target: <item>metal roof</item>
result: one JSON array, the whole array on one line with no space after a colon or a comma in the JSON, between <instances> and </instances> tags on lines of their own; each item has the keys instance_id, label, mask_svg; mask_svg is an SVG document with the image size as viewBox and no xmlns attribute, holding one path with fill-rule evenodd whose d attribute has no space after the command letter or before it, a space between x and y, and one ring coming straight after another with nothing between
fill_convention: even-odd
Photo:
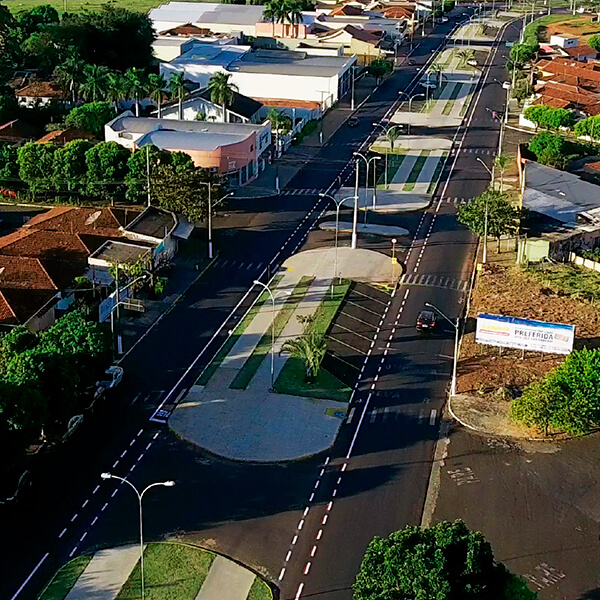
<instances>
[{"instance_id":1,"label":"metal roof","mask_svg":"<svg viewBox=\"0 0 600 600\"><path fill-rule=\"evenodd\" d=\"M204 23L208 24L215 23L237 25L253 25L262 19L264 5L246 5L193 2L171 2L153 9L149 13L150 19L154 22L192 23L193 24Z\"/></svg>"}]
</instances>

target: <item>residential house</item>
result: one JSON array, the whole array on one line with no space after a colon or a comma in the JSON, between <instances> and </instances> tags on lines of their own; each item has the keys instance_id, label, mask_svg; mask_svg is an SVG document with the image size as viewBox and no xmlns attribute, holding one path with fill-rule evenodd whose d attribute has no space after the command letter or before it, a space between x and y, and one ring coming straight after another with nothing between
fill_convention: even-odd
<instances>
[{"instance_id":1,"label":"residential house","mask_svg":"<svg viewBox=\"0 0 600 600\"><path fill-rule=\"evenodd\" d=\"M23 88L19 89L16 93L17 100L19 105L29 108L50 106L53 103L59 103L68 106L72 103L65 97L64 90L60 88L56 82L35 80L30 84Z\"/></svg>"},{"instance_id":2,"label":"residential house","mask_svg":"<svg viewBox=\"0 0 600 600\"><path fill-rule=\"evenodd\" d=\"M51 131L36 141L38 143L47 143L51 142L61 146L71 141L78 140L91 140L95 139L93 135L85 131L72 127L66 127L68 128Z\"/></svg>"},{"instance_id":3,"label":"residential house","mask_svg":"<svg viewBox=\"0 0 600 600\"><path fill-rule=\"evenodd\" d=\"M183 120L195 120L202 116L199 120L214 121L223 121L223 107L211 101L211 91L204 87L188 94L182 104L182 114ZM255 99L245 96L237 92L233 92L233 101L226 108L226 121L233 123L252 123L257 124L263 121L261 117L263 104ZM162 107L161 114L163 119L179 119L179 105L178 101L172 101Z\"/></svg>"},{"instance_id":4,"label":"residential house","mask_svg":"<svg viewBox=\"0 0 600 600\"><path fill-rule=\"evenodd\" d=\"M207 122L149 118L135 118L131 112L127 111L105 125L105 141L114 141L126 147L133 149L150 144L165 150L186 152L191 157L196 166L210 169L229 178L232 185L244 185L255 178L265 168L267 151L271 143L271 127L268 121L262 124Z\"/></svg>"}]
</instances>

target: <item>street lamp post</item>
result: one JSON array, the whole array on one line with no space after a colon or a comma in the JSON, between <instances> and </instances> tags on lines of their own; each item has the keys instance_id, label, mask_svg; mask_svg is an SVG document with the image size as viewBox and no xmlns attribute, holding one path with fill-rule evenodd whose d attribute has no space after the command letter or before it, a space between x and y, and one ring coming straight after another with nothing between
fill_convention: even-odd
<instances>
[{"instance_id":1,"label":"street lamp post","mask_svg":"<svg viewBox=\"0 0 600 600\"><path fill-rule=\"evenodd\" d=\"M254 280L253 283L257 285L261 286L267 291L271 298L272 302L272 311L271 334L271 365L270 369L271 387L272 390L274 386L274 351L275 333L274 329L275 309L275 300L278 295L283 295L290 296L292 291L283 290L278 292L274 294L268 286L258 280Z\"/></svg>"},{"instance_id":2,"label":"street lamp post","mask_svg":"<svg viewBox=\"0 0 600 600\"><path fill-rule=\"evenodd\" d=\"M206 185L208 189L208 216L207 220L208 236L208 258L212 260L214 256L213 252L212 229L212 196L211 192L212 188L212 182L198 182L202 185ZM221 198L220 201L224 200L224 199L233 195L232 191Z\"/></svg>"},{"instance_id":3,"label":"street lamp post","mask_svg":"<svg viewBox=\"0 0 600 600\"><path fill-rule=\"evenodd\" d=\"M145 598L144 577L144 569L143 548L144 544L143 539L143 523L142 502L144 494L150 489L157 486L170 487L174 486L175 482L171 480L163 482L157 482L149 485L140 493L136 487L129 481L125 478L120 477L104 471L101 475L102 480L115 479L128 484L134 491L138 499L139 505L139 520L140 542L140 561L141 583L141 596L142 600Z\"/></svg>"},{"instance_id":4,"label":"street lamp post","mask_svg":"<svg viewBox=\"0 0 600 600\"><path fill-rule=\"evenodd\" d=\"M336 215L335 238L335 248L334 271L334 275L333 279L335 283L335 277L338 277L338 235L339 217L339 213L341 206L346 200L350 200L354 199L356 202L356 196L349 196L340 200L336 200L334 196L323 193L318 194L323 198L327 198L334 202L336 206ZM333 286L332 288L332 295L333 293Z\"/></svg>"},{"instance_id":5,"label":"street lamp post","mask_svg":"<svg viewBox=\"0 0 600 600\"><path fill-rule=\"evenodd\" d=\"M369 159L359 152L355 152L354 155L361 158L365 161L366 167L365 197L365 223L367 218L367 205L369 186L369 175L370 163L378 160L382 160L380 156L374 156ZM374 179L373 202L373 210L375 210L376 204L376 175L374 175ZM358 177L357 175L356 188L356 194L358 197Z\"/></svg>"},{"instance_id":6,"label":"street lamp post","mask_svg":"<svg viewBox=\"0 0 600 600\"><path fill-rule=\"evenodd\" d=\"M458 348L459 339L460 321L460 317L456 317L456 322L453 321L448 317L438 308L431 303L425 302L425 306L434 310L453 326L455 330L454 358L451 387L451 394L452 396L456 395L456 382L457 370Z\"/></svg>"},{"instance_id":7,"label":"street lamp post","mask_svg":"<svg viewBox=\"0 0 600 600\"><path fill-rule=\"evenodd\" d=\"M488 215L488 197L486 194L485 201L484 224L484 236L483 255L482 260L483 264L486 264L487 258L487 249ZM492 183L492 189L494 189L494 175L493 171L489 169L485 163L478 157L476 157L479 162L483 165L490 175Z\"/></svg>"},{"instance_id":8,"label":"street lamp post","mask_svg":"<svg viewBox=\"0 0 600 600\"><path fill-rule=\"evenodd\" d=\"M391 241L392 245L392 260L391 258L392 266L392 273L391 284L393 287L395 276L395 266L397 261L396 258L396 247L397 239L393 237Z\"/></svg>"},{"instance_id":9,"label":"street lamp post","mask_svg":"<svg viewBox=\"0 0 600 600\"><path fill-rule=\"evenodd\" d=\"M353 215L353 223L351 243L351 248L356 250L357 246L357 231L358 209L358 202L359 198L358 194L359 178L359 160L360 159L356 158L355 169L355 199Z\"/></svg>"}]
</instances>

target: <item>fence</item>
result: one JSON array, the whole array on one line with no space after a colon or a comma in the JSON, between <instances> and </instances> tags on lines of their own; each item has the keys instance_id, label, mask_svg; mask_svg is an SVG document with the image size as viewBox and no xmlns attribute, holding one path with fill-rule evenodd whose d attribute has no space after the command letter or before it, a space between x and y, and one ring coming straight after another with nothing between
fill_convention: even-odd
<instances>
[{"instance_id":1,"label":"fence","mask_svg":"<svg viewBox=\"0 0 600 600\"><path fill-rule=\"evenodd\" d=\"M600 272L600 263L581 257L572 252L569 255L569 262L576 264L597 272Z\"/></svg>"}]
</instances>

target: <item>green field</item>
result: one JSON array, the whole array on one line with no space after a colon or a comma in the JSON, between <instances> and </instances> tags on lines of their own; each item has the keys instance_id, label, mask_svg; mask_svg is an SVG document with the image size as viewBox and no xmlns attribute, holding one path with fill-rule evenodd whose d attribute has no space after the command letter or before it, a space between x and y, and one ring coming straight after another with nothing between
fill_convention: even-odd
<instances>
[{"instance_id":1,"label":"green field","mask_svg":"<svg viewBox=\"0 0 600 600\"><path fill-rule=\"evenodd\" d=\"M29 10L37 6L44 5L52 5L59 13L68 12L96 11L104 5L112 5L116 7L120 7L147 13L150 9L165 3L168 0L93 0L89 1L83 0L4 0L4 2L13 13L17 13L24 10Z\"/></svg>"},{"instance_id":2,"label":"green field","mask_svg":"<svg viewBox=\"0 0 600 600\"><path fill-rule=\"evenodd\" d=\"M66 564L58 571L49 584L40 596L38 600L63 600L75 584L91 560L93 555L82 555L72 560Z\"/></svg>"}]
</instances>

